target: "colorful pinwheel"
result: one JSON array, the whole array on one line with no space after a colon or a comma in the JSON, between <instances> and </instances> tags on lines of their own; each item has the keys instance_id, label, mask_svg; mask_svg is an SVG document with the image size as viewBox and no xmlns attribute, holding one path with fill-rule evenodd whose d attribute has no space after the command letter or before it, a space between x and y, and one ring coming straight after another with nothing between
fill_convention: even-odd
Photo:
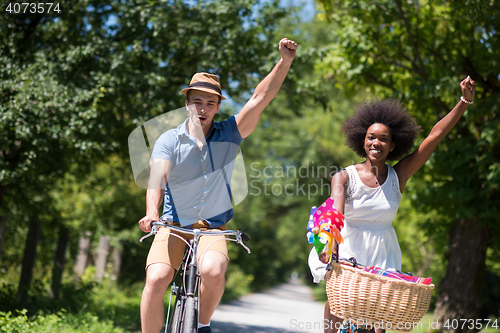
<instances>
[{"instance_id":1,"label":"colorful pinwheel","mask_svg":"<svg viewBox=\"0 0 500 333\"><path fill-rule=\"evenodd\" d=\"M313 244L319 256L327 243L328 245L328 254L331 255L332 253L333 238L338 243L343 243L343 239L340 232L344 225L344 216L333 207L334 199L329 198L318 208L314 206L311 208L311 212L307 228L308 232L307 234L308 242Z\"/></svg>"}]
</instances>

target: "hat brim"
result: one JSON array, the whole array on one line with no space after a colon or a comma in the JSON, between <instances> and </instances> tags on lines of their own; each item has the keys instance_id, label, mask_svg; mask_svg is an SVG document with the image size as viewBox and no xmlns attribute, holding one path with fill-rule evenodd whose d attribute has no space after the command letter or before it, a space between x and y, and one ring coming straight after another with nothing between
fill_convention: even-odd
<instances>
[{"instance_id":1,"label":"hat brim","mask_svg":"<svg viewBox=\"0 0 500 333\"><path fill-rule=\"evenodd\" d=\"M181 90L181 93L187 96L187 92L190 90L197 90L220 96L221 98L221 100L225 100L226 98L222 95L212 89L201 87L190 87Z\"/></svg>"}]
</instances>

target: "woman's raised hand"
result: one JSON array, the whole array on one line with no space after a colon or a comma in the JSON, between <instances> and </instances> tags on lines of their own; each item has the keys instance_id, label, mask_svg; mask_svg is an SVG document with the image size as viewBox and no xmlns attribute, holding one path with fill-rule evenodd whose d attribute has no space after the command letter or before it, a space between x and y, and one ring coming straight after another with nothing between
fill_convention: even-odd
<instances>
[{"instance_id":1,"label":"woman's raised hand","mask_svg":"<svg viewBox=\"0 0 500 333\"><path fill-rule=\"evenodd\" d=\"M471 76L467 76L460 84L462 91L462 95L465 100L469 102L473 102L475 93L475 89L476 85L474 81L469 77Z\"/></svg>"}]
</instances>

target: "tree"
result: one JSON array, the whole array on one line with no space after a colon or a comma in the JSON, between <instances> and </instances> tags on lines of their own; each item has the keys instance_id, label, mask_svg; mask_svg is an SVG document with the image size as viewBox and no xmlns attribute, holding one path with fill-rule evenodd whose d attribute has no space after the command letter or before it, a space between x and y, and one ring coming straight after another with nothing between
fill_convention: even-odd
<instances>
[{"instance_id":1,"label":"tree","mask_svg":"<svg viewBox=\"0 0 500 333\"><path fill-rule=\"evenodd\" d=\"M456 318L479 318L480 296L488 247L498 251L500 242L495 236L499 227L497 223L500 179L500 141L493 134L499 127L498 107L500 100L499 27L500 2L496 1L375 1L349 1L323 0L318 2L323 10L323 18L334 22L336 28L332 30L335 40L330 46L330 51L317 64L319 70L348 92L367 91L381 98L392 97L402 100L427 134L436 122L457 103L459 95L458 82L469 74L478 84L476 101L444 142L440 144L432 158L414 177L412 184L406 191L414 194L414 204L422 211L434 211L443 216L441 224L423 225L429 233L437 233L437 238L448 239L446 275L440 283L435 314L440 323ZM465 327L463 331L477 331Z\"/></svg>"},{"instance_id":2,"label":"tree","mask_svg":"<svg viewBox=\"0 0 500 333\"><path fill-rule=\"evenodd\" d=\"M15 189L31 186L25 193L28 200L16 201L16 205L24 205L32 222L44 211L57 212L49 200L43 200L42 211L32 209L30 202L47 198L48 190L57 179L62 179L72 166L78 166L73 172L81 177L88 173L91 167L112 152L126 159L128 134L145 120L182 105L183 97L179 92L197 70L220 73L223 88L234 98L251 87L276 40L272 33L275 22L285 14L274 1L257 6L259 15L254 16L253 10L258 2L249 0L188 3L184 1L154 2L102 0L90 1L58 3L61 12L32 13L28 10L18 14L2 15L0 19L0 79L0 204L3 212L9 211L5 198L16 199ZM37 242L28 242L26 251L30 257L25 261L30 267L23 267L22 290L26 290L29 284ZM44 221L30 223L34 232L43 229ZM58 258L64 251L65 241L61 238ZM5 14L8 4L4 4L1 9ZM68 222L55 218L62 225Z\"/></svg>"}]
</instances>

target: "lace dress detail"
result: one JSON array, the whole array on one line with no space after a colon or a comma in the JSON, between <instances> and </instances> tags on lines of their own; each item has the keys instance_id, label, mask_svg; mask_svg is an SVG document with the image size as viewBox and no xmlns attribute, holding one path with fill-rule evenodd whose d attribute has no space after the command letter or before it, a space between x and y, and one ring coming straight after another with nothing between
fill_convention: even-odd
<instances>
[{"instance_id":1,"label":"lace dress detail","mask_svg":"<svg viewBox=\"0 0 500 333\"><path fill-rule=\"evenodd\" d=\"M402 197L402 196L399 185L399 180L397 176L396 177L392 177L392 182L391 180L392 186L392 188L394 192L395 196L398 201L401 201ZM395 170L394 171L393 169L394 173L396 173Z\"/></svg>"},{"instance_id":2,"label":"lace dress detail","mask_svg":"<svg viewBox=\"0 0 500 333\"><path fill-rule=\"evenodd\" d=\"M357 187L357 181L355 176L351 169L350 171L349 168L349 167L345 169L347 170L349 177L349 183L346 194L345 202L347 202L353 199L355 191Z\"/></svg>"}]
</instances>

